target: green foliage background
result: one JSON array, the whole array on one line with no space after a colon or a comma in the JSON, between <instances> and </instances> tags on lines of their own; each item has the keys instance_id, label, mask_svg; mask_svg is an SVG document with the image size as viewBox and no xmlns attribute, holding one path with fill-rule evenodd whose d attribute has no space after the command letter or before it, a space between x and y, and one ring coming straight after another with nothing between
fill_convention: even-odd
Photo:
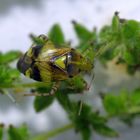
<instances>
[{"instance_id":1,"label":"green foliage background","mask_svg":"<svg viewBox=\"0 0 140 140\"><path fill-rule=\"evenodd\" d=\"M36 97L34 101L34 108L36 112L40 112L48 108L52 104L54 100L57 100L66 112L69 119L70 123L60 128L34 136L29 133L28 128L25 124L17 128L11 125L5 130L5 129L4 124L0 124L0 140L3 140L3 135L4 131L6 131L9 140L46 140L56 135L65 131L73 128L77 132L81 134L83 140L88 140L91 138L91 134L94 132L107 137L118 137L119 135L116 131L109 126L108 123L112 118L117 118L121 121L128 125L132 125L134 119L140 115L140 87L138 87L131 92L126 89L118 91L117 95L112 92L108 93L99 93L102 101L102 104L106 113L103 115L92 107L84 103L82 110L80 115L78 115L79 105L78 103L73 101L69 99L69 94L76 94L85 91L85 82L82 75L79 75L71 79L64 81L62 85L57 92L55 96L47 97ZM98 60L107 70L107 63L111 61L115 60L115 65L124 65L129 75L133 76L140 71L140 22L133 20L120 19L117 12L116 12L112 19L111 25L105 25L98 33L95 29L91 31L86 28L86 27L75 21L72 22L75 32L79 41L79 43L76 47L80 52L84 51L87 57L94 63L94 59ZM0 81L2 81L0 84L0 92L3 94L8 94L7 89L18 89L24 86L27 90L32 88L39 93L46 93L50 91L52 84L46 86L45 84L36 82L37 83L25 84L22 80L20 74L16 68L11 67L11 62L15 61L23 54L19 51L10 51L6 53L0 53ZM63 45L70 44L66 40L61 28L58 24L55 24L50 30L48 34L49 38L59 47L62 47ZM35 37L34 40L37 43L43 43ZM65 92L66 94L61 94Z\"/></svg>"}]
</instances>

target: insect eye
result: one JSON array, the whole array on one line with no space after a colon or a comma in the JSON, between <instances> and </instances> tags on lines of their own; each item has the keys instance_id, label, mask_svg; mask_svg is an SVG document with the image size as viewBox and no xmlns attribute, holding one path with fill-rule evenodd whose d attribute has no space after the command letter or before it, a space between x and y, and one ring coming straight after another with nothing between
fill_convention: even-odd
<instances>
[{"instance_id":1,"label":"insect eye","mask_svg":"<svg viewBox=\"0 0 140 140\"><path fill-rule=\"evenodd\" d=\"M71 63L71 57L72 57L70 53L69 53L66 58L65 64L68 65L69 63L70 61Z\"/></svg>"},{"instance_id":2,"label":"insect eye","mask_svg":"<svg viewBox=\"0 0 140 140\"><path fill-rule=\"evenodd\" d=\"M29 63L28 64L32 63L32 59L30 57L26 56L24 58L25 63Z\"/></svg>"},{"instance_id":3,"label":"insect eye","mask_svg":"<svg viewBox=\"0 0 140 140\"><path fill-rule=\"evenodd\" d=\"M38 36L40 37L39 38L46 41L48 40L48 37L46 35L42 34Z\"/></svg>"}]
</instances>

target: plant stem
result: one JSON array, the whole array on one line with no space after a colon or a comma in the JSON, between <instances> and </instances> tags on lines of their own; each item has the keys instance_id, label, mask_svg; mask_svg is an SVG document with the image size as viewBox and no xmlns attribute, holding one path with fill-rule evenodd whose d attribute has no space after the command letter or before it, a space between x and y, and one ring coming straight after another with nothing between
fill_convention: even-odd
<instances>
[{"instance_id":1,"label":"plant stem","mask_svg":"<svg viewBox=\"0 0 140 140\"><path fill-rule=\"evenodd\" d=\"M54 129L46 133L41 133L43 134L38 135L31 140L47 140L52 137L54 137L61 133L73 128L75 126L72 124L68 124L64 126L63 127Z\"/></svg>"},{"instance_id":2,"label":"plant stem","mask_svg":"<svg viewBox=\"0 0 140 140\"><path fill-rule=\"evenodd\" d=\"M26 83L22 84L24 83L20 84L16 84L6 85L2 84L4 85L0 84L0 88L17 88L21 87L28 88L35 87L39 87L48 86L49 84L48 83L38 82L35 82L31 83Z\"/></svg>"}]
</instances>

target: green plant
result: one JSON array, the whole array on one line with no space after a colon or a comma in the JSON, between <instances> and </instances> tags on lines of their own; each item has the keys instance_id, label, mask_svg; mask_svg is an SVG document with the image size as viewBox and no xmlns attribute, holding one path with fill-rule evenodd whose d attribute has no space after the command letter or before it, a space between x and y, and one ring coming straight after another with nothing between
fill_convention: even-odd
<instances>
[{"instance_id":1,"label":"green plant","mask_svg":"<svg viewBox=\"0 0 140 140\"><path fill-rule=\"evenodd\" d=\"M45 97L35 97L34 104L34 108L36 112L40 112L48 108L52 104L55 99L59 102L63 109L65 110L71 123L61 128L60 128L44 133L35 136L29 135L28 128L24 125L18 128L10 125L8 128L7 133L10 140L46 140L58 134L70 129L74 129L82 135L83 140L89 140L92 132L95 132L101 135L109 137L117 137L119 134L107 124L113 118L118 118L125 123L131 126L134 118L139 117L140 113L140 87L131 92L126 89L124 90L120 89L117 94L112 93L99 93L106 114L102 115L98 111L93 109L93 107L88 105L84 102L80 116L78 115L79 105L78 103L71 100L70 101L69 94L76 94L84 91L85 87L85 83L83 79L82 75L80 75L70 80L64 81L61 87L57 92L55 96ZM90 60L94 60L95 56L104 66L107 66L107 63L115 60L115 65L119 65L121 64L125 67L128 72L128 74L132 76L140 70L140 22L133 20L120 19L117 12L116 12L112 20L112 24L104 26L98 33L96 30L90 31L84 26L74 21L73 22L74 29L79 40L79 44L76 46L79 51L85 51ZM0 52L0 81L2 81L0 84L0 92L3 94L7 94L7 88L16 89L24 87L25 88L32 89L40 94L46 92L50 91L51 85L46 85L42 83L37 82L24 84L21 78L19 73L16 69L11 67L11 62L18 59L21 54L21 51L11 51L4 54ZM68 42L64 40L64 35L59 25L55 24L51 29L48 34L50 39L57 45L64 44ZM2 123L0 126L0 140L2 140L3 136L4 125ZM62 94L64 92L67 94Z\"/></svg>"}]
</instances>

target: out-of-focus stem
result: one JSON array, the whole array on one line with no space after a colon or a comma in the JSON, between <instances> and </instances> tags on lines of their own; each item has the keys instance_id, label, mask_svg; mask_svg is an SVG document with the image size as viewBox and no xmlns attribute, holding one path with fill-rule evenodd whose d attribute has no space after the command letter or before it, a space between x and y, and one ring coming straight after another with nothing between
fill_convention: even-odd
<instances>
[{"instance_id":1,"label":"out-of-focus stem","mask_svg":"<svg viewBox=\"0 0 140 140\"><path fill-rule=\"evenodd\" d=\"M22 84L24 83L20 84L12 84L8 85L0 84L0 88L16 88L21 87L28 88L35 87L39 87L48 86L48 84L46 83L41 82L43 83L40 82L34 82L32 83L26 83Z\"/></svg>"},{"instance_id":2,"label":"out-of-focus stem","mask_svg":"<svg viewBox=\"0 0 140 140\"><path fill-rule=\"evenodd\" d=\"M75 127L74 126L73 124L68 124L64 126L63 127L54 129L48 132L44 133L38 135L31 139L34 140L48 140L49 138L57 136L57 135L62 133Z\"/></svg>"}]
</instances>

